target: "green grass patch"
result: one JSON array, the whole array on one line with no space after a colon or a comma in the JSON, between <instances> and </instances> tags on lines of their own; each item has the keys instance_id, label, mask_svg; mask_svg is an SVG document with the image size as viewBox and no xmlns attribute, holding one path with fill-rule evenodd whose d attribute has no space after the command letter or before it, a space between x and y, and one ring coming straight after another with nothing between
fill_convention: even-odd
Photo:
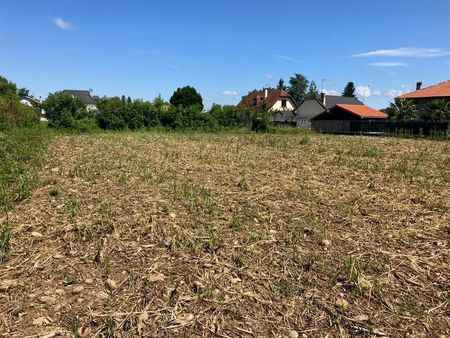
<instances>
[{"instance_id":1,"label":"green grass patch","mask_svg":"<svg viewBox=\"0 0 450 338\"><path fill-rule=\"evenodd\" d=\"M15 203L22 201L28 198L37 180L37 174L43 162L45 153L50 140L53 133L45 126L40 125L35 127L14 129L2 132L0 132L0 212L6 212L12 208Z\"/></svg>"}]
</instances>

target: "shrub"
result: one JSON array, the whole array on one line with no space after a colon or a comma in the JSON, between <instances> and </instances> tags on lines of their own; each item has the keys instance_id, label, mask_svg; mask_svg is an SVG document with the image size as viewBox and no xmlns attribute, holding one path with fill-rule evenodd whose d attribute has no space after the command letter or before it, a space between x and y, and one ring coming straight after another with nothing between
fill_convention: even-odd
<instances>
[{"instance_id":1,"label":"shrub","mask_svg":"<svg viewBox=\"0 0 450 338\"><path fill-rule=\"evenodd\" d=\"M5 96L0 96L0 130L4 130L15 127L26 127L34 125L38 123L40 119L39 109L27 106L19 102L17 98Z\"/></svg>"},{"instance_id":2,"label":"shrub","mask_svg":"<svg viewBox=\"0 0 450 338\"><path fill-rule=\"evenodd\" d=\"M55 128L68 130L75 129L85 122L78 122L92 117L91 113L87 111L86 106L82 101L69 95L57 92L49 95L47 99L41 105L45 111L45 115L49 122L49 126Z\"/></svg>"}]
</instances>

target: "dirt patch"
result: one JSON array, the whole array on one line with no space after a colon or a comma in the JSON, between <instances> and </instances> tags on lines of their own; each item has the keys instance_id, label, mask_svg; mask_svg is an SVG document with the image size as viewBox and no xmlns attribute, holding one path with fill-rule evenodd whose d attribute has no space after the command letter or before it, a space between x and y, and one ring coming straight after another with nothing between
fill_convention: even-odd
<instances>
[{"instance_id":1,"label":"dirt patch","mask_svg":"<svg viewBox=\"0 0 450 338\"><path fill-rule=\"evenodd\" d=\"M82 337L313 337L363 336L424 337L449 335L450 295L450 143L438 141L316 135L180 135L124 133L89 136L60 137L55 140L48 154L47 166L42 172L42 184L28 203L20 205L0 221L9 224L12 252L0 267L0 332L6 337L43 336Z\"/></svg>"}]
</instances>

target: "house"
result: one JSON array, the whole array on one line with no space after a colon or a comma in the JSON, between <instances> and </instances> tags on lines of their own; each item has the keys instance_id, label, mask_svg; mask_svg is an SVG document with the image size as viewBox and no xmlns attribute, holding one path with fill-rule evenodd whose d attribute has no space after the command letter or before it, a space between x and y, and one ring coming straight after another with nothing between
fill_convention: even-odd
<instances>
[{"instance_id":1,"label":"house","mask_svg":"<svg viewBox=\"0 0 450 338\"><path fill-rule=\"evenodd\" d=\"M252 111L259 112L267 110L272 113L272 122L276 124L295 124L294 119L294 112L296 104L287 91L280 89L274 90L270 89L266 89L263 91L256 91L250 92L247 96L243 96L241 102L237 105L236 110L241 111Z\"/></svg>"},{"instance_id":2,"label":"house","mask_svg":"<svg viewBox=\"0 0 450 338\"><path fill-rule=\"evenodd\" d=\"M299 128L300 127L311 128L311 119L324 112L332 108L338 104L357 105L363 105L363 103L357 99L352 97L334 96L323 93L320 95L316 95L316 98L303 100L297 108L295 112L295 116L294 120Z\"/></svg>"},{"instance_id":3,"label":"house","mask_svg":"<svg viewBox=\"0 0 450 338\"><path fill-rule=\"evenodd\" d=\"M97 111L97 106L98 96L94 96L93 93L92 89L88 90L64 90L60 93L72 96L73 98L77 98L85 104L86 106L87 111L92 112Z\"/></svg>"},{"instance_id":4,"label":"house","mask_svg":"<svg viewBox=\"0 0 450 338\"><path fill-rule=\"evenodd\" d=\"M326 111L325 111L311 119L311 123L312 129L318 131L336 133L351 133L357 131L361 131L361 123L367 123L382 122L387 120L388 115L373 108L363 105L338 104Z\"/></svg>"},{"instance_id":5,"label":"house","mask_svg":"<svg viewBox=\"0 0 450 338\"><path fill-rule=\"evenodd\" d=\"M445 99L450 101L450 80L439 83L422 89L422 82L418 82L416 86L416 91L405 94L398 97L395 99L403 99L412 100L416 106L419 112L424 112L427 104L432 101L438 99Z\"/></svg>"},{"instance_id":6,"label":"house","mask_svg":"<svg viewBox=\"0 0 450 338\"><path fill-rule=\"evenodd\" d=\"M20 99L20 101L21 103L30 107L38 107L41 102L40 100L32 96L22 96Z\"/></svg>"},{"instance_id":7,"label":"house","mask_svg":"<svg viewBox=\"0 0 450 338\"><path fill-rule=\"evenodd\" d=\"M41 103L41 101L33 96L29 95L25 95L27 96L23 96L20 98L20 102L25 105L31 107L33 107L38 108ZM45 110L41 109L40 110L40 121L47 121L47 119L45 117Z\"/></svg>"}]
</instances>

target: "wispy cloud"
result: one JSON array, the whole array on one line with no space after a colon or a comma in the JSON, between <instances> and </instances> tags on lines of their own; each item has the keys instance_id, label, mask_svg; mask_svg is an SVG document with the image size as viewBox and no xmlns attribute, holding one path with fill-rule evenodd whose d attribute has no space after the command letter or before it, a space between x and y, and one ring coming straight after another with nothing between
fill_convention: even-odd
<instances>
[{"instance_id":1,"label":"wispy cloud","mask_svg":"<svg viewBox=\"0 0 450 338\"><path fill-rule=\"evenodd\" d=\"M448 62L447 60L447 65L450 65L450 59Z\"/></svg>"},{"instance_id":2,"label":"wispy cloud","mask_svg":"<svg viewBox=\"0 0 450 338\"><path fill-rule=\"evenodd\" d=\"M75 28L75 27L72 23L65 21L62 19L58 17L57 17L53 19L53 22L59 29L64 30L71 30Z\"/></svg>"},{"instance_id":3,"label":"wispy cloud","mask_svg":"<svg viewBox=\"0 0 450 338\"><path fill-rule=\"evenodd\" d=\"M325 94L329 95L338 96L342 94L337 91L338 90L330 89L324 89L322 90Z\"/></svg>"},{"instance_id":4,"label":"wispy cloud","mask_svg":"<svg viewBox=\"0 0 450 338\"><path fill-rule=\"evenodd\" d=\"M377 62L373 63L369 63L366 65L377 67L408 67L409 65L408 63L400 62Z\"/></svg>"},{"instance_id":5,"label":"wispy cloud","mask_svg":"<svg viewBox=\"0 0 450 338\"><path fill-rule=\"evenodd\" d=\"M305 62L292 57L278 54L275 54L272 56L281 60L287 61L295 63L299 63L304 64Z\"/></svg>"},{"instance_id":6,"label":"wispy cloud","mask_svg":"<svg viewBox=\"0 0 450 338\"><path fill-rule=\"evenodd\" d=\"M270 74L266 74L265 77L265 79L270 81L274 79L274 76Z\"/></svg>"},{"instance_id":7,"label":"wispy cloud","mask_svg":"<svg viewBox=\"0 0 450 338\"><path fill-rule=\"evenodd\" d=\"M238 96L240 94L237 91L233 90L225 90L222 94L222 95L230 97L234 96Z\"/></svg>"},{"instance_id":8,"label":"wispy cloud","mask_svg":"<svg viewBox=\"0 0 450 338\"><path fill-rule=\"evenodd\" d=\"M401 47L403 48L391 49L383 49L370 51L352 55L354 57L407 57L426 58L439 57L443 56L450 55L450 52L437 48L419 48Z\"/></svg>"}]
</instances>

